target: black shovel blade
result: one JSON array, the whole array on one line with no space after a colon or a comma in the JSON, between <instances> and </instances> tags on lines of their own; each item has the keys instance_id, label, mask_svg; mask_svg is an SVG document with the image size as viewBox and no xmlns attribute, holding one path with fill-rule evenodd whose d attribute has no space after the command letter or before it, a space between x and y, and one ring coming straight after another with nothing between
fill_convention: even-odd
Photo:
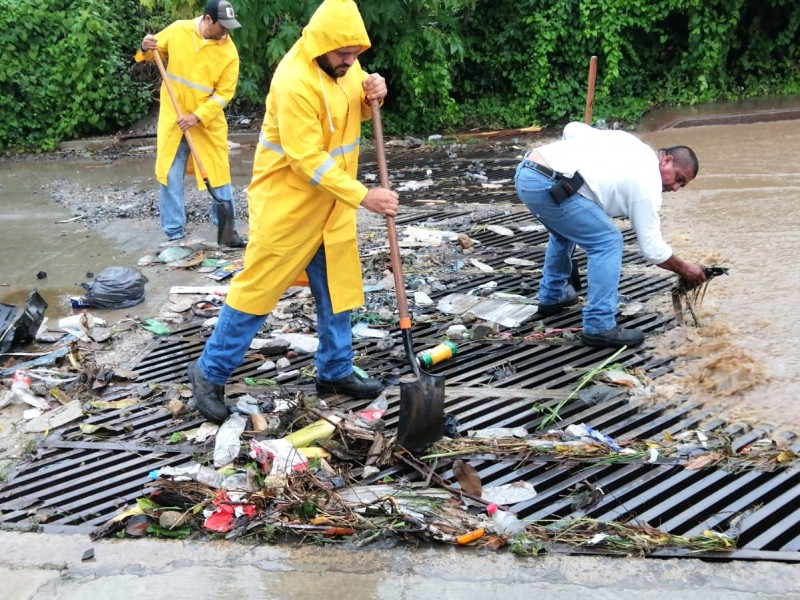
<instances>
[{"instance_id":1,"label":"black shovel blade","mask_svg":"<svg viewBox=\"0 0 800 600\"><path fill-rule=\"evenodd\" d=\"M232 203L227 201L216 201L217 207L218 224L217 237L218 245L226 245L231 241L233 234L233 212Z\"/></svg>"},{"instance_id":2,"label":"black shovel blade","mask_svg":"<svg viewBox=\"0 0 800 600\"><path fill-rule=\"evenodd\" d=\"M418 375L410 374L400 378L400 403L399 418L396 444L412 452L421 450L442 438L444 430L444 413L445 379L444 375L433 375L420 371Z\"/></svg>"},{"instance_id":3,"label":"black shovel blade","mask_svg":"<svg viewBox=\"0 0 800 600\"><path fill-rule=\"evenodd\" d=\"M220 198L213 192L209 182L205 180L206 185L209 192L212 196L218 222L217 231L217 241L218 245L228 245L232 238L233 234L233 224L234 218L233 203Z\"/></svg>"}]
</instances>

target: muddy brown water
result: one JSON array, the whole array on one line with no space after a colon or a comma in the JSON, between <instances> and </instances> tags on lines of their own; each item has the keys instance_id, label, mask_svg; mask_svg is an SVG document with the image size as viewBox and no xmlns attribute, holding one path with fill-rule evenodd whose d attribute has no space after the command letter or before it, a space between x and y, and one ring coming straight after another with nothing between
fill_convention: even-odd
<instances>
[{"instance_id":1,"label":"muddy brown water","mask_svg":"<svg viewBox=\"0 0 800 600\"><path fill-rule=\"evenodd\" d=\"M800 175L796 167L800 158L800 120L750 124L703 126L649 133L644 136L650 144L661 147L682 143L694 148L700 160L700 173L696 180L680 192L664 195L664 227L678 254L703 262L723 264L731 269L729 275L711 281L704 300L701 321L707 327L687 332L687 342L678 350L698 359L687 369L683 383L696 396L717 401L730 413L745 419L755 418L796 431L800 431L800 357L796 350L800 327L795 310L800 287L796 274L800 237Z\"/></svg>"},{"instance_id":2,"label":"muddy brown water","mask_svg":"<svg viewBox=\"0 0 800 600\"><path fill-rule=\"evenodd\" d=\"M700 313L702 327L686 327L672 331L658 342L660 347L688 360L673 375L659 379L659 394L686 393L692 398L719 407L724 416L800 432L800 358L794 347L800 336L800 325L794 314L798 289L795 258L800 244L800 176L796 168L800 158L800 119L748 124L699 126L643 132L642 137L655 148L683 143L696 149L701 165L699 177L683 191L664 195L663 228L678 255L690 260L729 267L731 273L710 283ZM0 170L0 204L3 212L0 302L20 304L32 288L37 287L50 304L46 316L54 319L71 313L68 297L82 293L79 283L91 280L86 276L113 265L134 266L141 255L153 251L163 239L156 223L131 219L116 221L99 232L80 220L74 222L68 208L51 202L52 181L69 180L96 198L107 190L154 185L152 155L138 159L99 164L95 161L66 160L6 161ZM164 269L149 270L148 301L124 314L150 316L166 301L169 285L196 285L188 274ZM253 148L243 148L232 153L234 184L240 192L249 180ZM211 226L197 228L193 233L213 239ZM39 270L47 273L46 279L36 279ZM124 316L113 310L111 321Z\"/></svg>"}]
</instances>

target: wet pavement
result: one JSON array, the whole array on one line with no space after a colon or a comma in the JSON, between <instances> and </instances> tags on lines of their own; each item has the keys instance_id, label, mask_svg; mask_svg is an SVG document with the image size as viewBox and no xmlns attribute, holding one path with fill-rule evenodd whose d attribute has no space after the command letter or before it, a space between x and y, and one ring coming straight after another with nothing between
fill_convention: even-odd
<instances>
[{"instance_id":1,"label":"wet pavement","mask_svg":"<svg viewBox=\"0 0 800 600\"><path fill-rule=\"evenodd\" d=\"M80 283L91 283L94 276L107 267L116 266L136 267L141 256L158 251L165 238L157 222L157 201L152 156L138 159L126 158L117 162L105 162L87 158L71 157L54 160L41 157L26 161L6 162L0 173L0 203L4 216L3 236L0 242L4 263L0 276L0 302L17 305L23 303L31 289L37 289L49 304L46 316L53 320L72 314L69 298L85 293ZM104 311L110 320L129 316L149 316L157 314L166 301L170 285L194 285L198 278L195 272L165 268L147 268L146 301L124 312ZM191 238L213 241L217 235L204 213L205 222L193 223L188 232ZM253 152L237 161L234 183L241 194L249 176L244 175ZM201 192L188 185L188 197L196 199L199 212L208 198L207 192ZM150 218L142 218L141 212L130 212L127 207L136 205L136 198L149 207ZM104 216L100 224L92 215L98 212ZM246 223L242 223L241 232L247 233ZM129 213L122 219L116 215ZM37 278L43 272L47 277Z\"/></svg>"},{"instance_id":2,"label":"wet pavement","mask_svg":"<svg viewBox=\"0 0 800 600\"><path fill-rule=\"evenodd\" d=\"M66 574L59 570L58 577L37 557L19 559L24 553L8 552L15 559L5 566L32 586L24 597L121 597L132 589L157 590L181 580L188 597L202 597L201 583L237 597L294 597L294 590L311 597L330 582L346 590L351 582L353 597L420 597L444 589L468 597L495 593L514 598L535 590L561 599L587 595L594 597L691 598L796 598L797 566L743 563L734 565L686 560L667 562L586 558L516 559L508 555L477 555L445 550L366 552L371 565L354 574L351 569L354 555L331 549L305 548L289 551L293 559L283 563L285 548L259 548L251 563L231 556L229 545L209 559L197 553L220 551L195 548L191 543L145 541L122 544L103 542L90 545L122 553L108 564L100 551L92 564L76 561L88 543L84 537L57 537L69 547L56 549L47 537L5 533L4 547L47 545L53 556L70 565ZM680 341L697 353L706 381L684 374L682 382L695 385L694 392L758 420L800 429L797 408L797 358L790 345L797 335L796 323L781 316L797 292L792 267L798 237L797 204L800 186L789 165L796 163L798 122L725 127L713 126L646 134L653 145L690 144L701 157L701 176L687 190L665 196L665 225L668 238L686 258L728 261L733 276L714 285L704 305L715 325L698 338ZM69 311L63 301L90 269L97 273L112 260L131 263L159 243L160 233L155 223L112 222L99 238L79 222L57 223L72 218L40 199L39 176L69 177L74 166L44 167L40 164L16 180L0 176L2 195L31 210L14 221L47 232L50 243L20 262L26 272L0 283L23 289L36 283L53 302L56 311ZM166 286L178 284L174 269L153 274L147 303L135 309L150 315L166 300ZM15 255L29 246L31 236L21 226L9 234L7 250ZM149 185L146 159L128 173L140 186ZM86 168L87 187L103 189L108 176ZM158 562L159 548L168 553L180 543L181 559ZM131 548L143 544L155 560L131 558ZM45 265L49 274L45 285L30 278ZM198 225L197 231L212 239L211 226ZM19 197L6 195L11 188L28 191ZM730 387L749 383L753 383L730 395ZM720 376L706 388L709 373ZM113 571L125 564L125 576ZM222 563L235 563L235 567L218 567ZM13 293L1 301L15 301Z\"/></svg>"},{"instance_id":3,"label":"wet pavement","mask_svg":"<svg viewBox=\"0 0 800 600\"><path fill-rule=\"evenodd\" d=\"M508 553L486 553L454 548L411 548L347 550L334 547L301 546L253 546L242 543L216 542L201 543L149 540L88 542L85 537L0 532L3 555L0 559L0 577L11 600L63 600L151 598L257 600L268 598L320 600L338 599L425 600L432 598L529 600L532 595L557 600L584 598L615 600L630 598L646 600L788 600L798 598L799 564L705 562L697 560L664 561L626 558L544 556L520 559ZM87 550L94 550L92 560L80 560Z\"/></svg>"}]
</instances>

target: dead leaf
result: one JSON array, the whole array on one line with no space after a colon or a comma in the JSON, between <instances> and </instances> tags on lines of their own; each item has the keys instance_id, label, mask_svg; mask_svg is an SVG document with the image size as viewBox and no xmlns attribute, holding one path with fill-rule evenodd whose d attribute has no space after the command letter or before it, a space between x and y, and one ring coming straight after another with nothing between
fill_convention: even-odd
<instances>
[{"instance_id":1,"label":"dead leaf","mask_svg":"<svg viewBox=\"0 0 800 600\"><path fill-rule=\"evenodd\" d=\"M492 550L497 550L501 548L507 544L508 540L505 536L500 535L496 536L493 536L486 538L486 543L482 546Z\"/></svg>"},{"instance_id":2,"label":"dead leaf","mask_svg":"<svg viewBox=\"0 0 800 600\"><path fill-rule=\"evenodd\" d=\"M613 384L625 387L635 388L639 388L643 387L641 382L635 377L623 371L617 370L610 370L604 372L602 375L605 380Z\"/></svg>"},{"instance_id":3,"label":"dead leaf","mask_svg":"<svg viewBox=\"0 0 800 600\"><path fill-rule=\"evenodd\" d=\"M685 470L698 470L714 464L722 460L722 456L715 452L707 452L687 462L685 466Z\"/></svg>"},{"instance_id":4,"label":"dead leaf","mask_svg":"<svg viewBox=\"0 0 800 600\"><path fill-rule=\"evenodd\" d=\"M459 459L454 462L453 469L453 473L461 488L466 493L480 498L482 494L482 485L480 477L476 469L464 461Z\"/></svg>"},{"instance_id":5,"label":"dead leaf","mask_svg":"<svg viewBox=\"0 0 800 600\"><path fill-rule=\"evenodd\" d=\"M146 515L138 515L130 518L126 525L125 530L125 534L135 537L139 537L144 536L147 530L154 522L151 518Z\"/></svg>"},{"instance_id":6,"label":"dead leaf","mask_svg":"<svg viewBox=\"0 0 800 600\"><path fill-rule=\"evenodd\" d=\"M121 433L125 428L104 424L97 424L99 425L84 423L80 423L79 427L82 432L89 435L97 433L105 434L114 433Z\"/></svg>"}]
</instances>

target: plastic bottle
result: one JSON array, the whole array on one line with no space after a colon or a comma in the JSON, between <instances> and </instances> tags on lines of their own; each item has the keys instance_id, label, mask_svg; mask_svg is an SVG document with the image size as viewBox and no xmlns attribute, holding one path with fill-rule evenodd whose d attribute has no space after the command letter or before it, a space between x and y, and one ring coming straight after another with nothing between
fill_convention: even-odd
<instances>
[{"instance_id":1,"label":"plastic bottle","mask_svg":"<svg viewBox=\"0 0 800 600\"><path fill-rule=\"evenodd\" d=\"M518 535L524 531L526 526L511 512L500 510L494 503L488 505L486 511L492 518L497 533L512 536Z\"/></svg>"},{"instance_id":2,"label":"plastic bottle","mask_svg":"<svg viewBox=\"0 0 800 600\"><path fill-rule=\"evenodd\" d=\"M281 438L291 444L296 448L308 447L317 442L331 437L336 430L336 426L342 419L335 415L330 415L326 419L322 419Z\"/></svg>"},{"instance_id":3,"label":"plastic bottle","mask_svg":"<svg viewBox=\"0 0 800 600\"><path fill-rule=\"evenodd\" d=\"M365 421L373 421L383 416L388 406L388 401L385 394L381 394L365 408L357 413L357 417Z\"/></svg>"},{"instance_id":4,"label":"plastic bottle","mask_svg":"<svg viewBox=\"0 0 800 600\"><path fill-rule=\"evenodd\" d=\"M434 365L450 358L457 354L457 345L453 342L449 341L445 341L430 349L417 353L417 359L420 365L424 367L429 368Z\"/></svg>"},{"instance_id":5,"label":"plastic bottle","mask_svg":"<svg viewBox=\"0 0 800 600\"><path fill-rule=\"evenodd\" d=\"M19 403L26 403L34 407L44 410L49 409L49 404L46 399L39 397L32 393L31 386L31 378L27 371L22 369L14 371L11 389L11 396L12 402Z\"/></svg>"}]
</instances>

